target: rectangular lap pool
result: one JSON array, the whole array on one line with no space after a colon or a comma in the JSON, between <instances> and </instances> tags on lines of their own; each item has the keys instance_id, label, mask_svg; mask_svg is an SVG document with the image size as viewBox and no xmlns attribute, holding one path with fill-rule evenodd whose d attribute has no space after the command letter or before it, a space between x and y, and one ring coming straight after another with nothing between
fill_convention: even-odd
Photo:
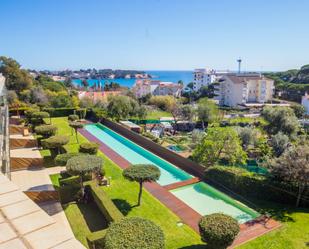
<instances>
[{"instance_id":1,"label":"rectangular lap pool","mask_svg":"<svg viewBox=\"0 0 309 249\"><path fill-rule=\"evenodd\" d=\"M169 191L201 215L205 215L215 213L223 213L231 216L238 220L239 223L244 223L248 221L258 217L260 214L251 209L243 204L233 199L212 187L207 184L203 182L189 185Z\"/></svg>"},{"instance_id":2,"label":"rectangular lap pool","mask_svg":"<svg viewBox=\"0 0 309 249\"><path fill-rule=\"evenodd\" d=\"M155 165L159 168L161 172L161 176L158 182L161 185L166 185L185 180L192 178L192 176L184 171L180 169L168 162L136 144L117 133L106 127L100 124L90 124L85 126L85 129L106 145L132 164L150 164Z\"/></svg>"}]
</instances>

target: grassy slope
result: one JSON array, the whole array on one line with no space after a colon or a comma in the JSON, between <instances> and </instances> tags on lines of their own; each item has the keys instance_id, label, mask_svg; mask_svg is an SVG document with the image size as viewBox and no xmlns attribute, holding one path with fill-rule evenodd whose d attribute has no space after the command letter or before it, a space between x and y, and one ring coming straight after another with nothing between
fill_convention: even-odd
<instances>
[{"instance_id":1,"label":"grassy slope","mask_svg":"<svg viewBox=\"0 0 309 249\"><path fill-rule=\"evenodd\" d=\"M122 170L104 155L100 151L98 155L104 158L104 169L105 167L107 177L111 177L111 186L104 188L111 198L123 213L128 216L140 216L152 220L162 228L165 234L167 248L190 248L191 245L203 244L200 240L199 235L186 225L179 227L176 224L180 219L150 194L146 191L143 192L142 203L141 207L133 207L136 203L138 192L138 185L134 183L125 180L122 176ZM73 231L77 238L83 242L85 242L84 238L86 234L81 233L87 229L82 227L87 227L82 216L82 212L76 206L71 204L65 210L67 216L73 229ZM65 118L54 118L51 122L58 126L58 134L66 134L70 135L71 131ZM71 136L69 144L65 146L66 150L72 152L76 152L78 149L78 144L76 143L75 136ZM79 138L80 142L88 141L84 137L79 134ZM42 151L43 155L48 156L50 152L46 151Z\"/></svg>"},{"instance_id":2,"label":"grassy slope","mask_svg":"<svg viewBox=\"0 0 309 249\"><path fill-rule=\"evenodd\" d=\"M151 111L147 113L146 119L160 119L162 117L171 117L171 114L168 112L163 111L159 110L154 110L156 111Z\"/></svg>"}]
</instances>

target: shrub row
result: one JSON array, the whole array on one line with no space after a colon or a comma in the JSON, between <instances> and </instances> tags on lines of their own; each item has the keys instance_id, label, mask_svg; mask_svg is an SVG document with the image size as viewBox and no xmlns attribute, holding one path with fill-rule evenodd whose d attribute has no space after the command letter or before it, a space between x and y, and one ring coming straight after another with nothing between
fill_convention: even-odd
<instances>
[{"instance_id":1,"label":"shrub row","mask_svg":"<svg viewBox=\"0 0 309 249\"><path fill-rule=\"evenodd\" d=\"M76 108L43 108L42 111L45 111L49 113L51 117L64 117L74 114L74 110L75 112Z\"/></svg>"},{"instance_id":2,"label":"shrub row","mask_svg":"<svg viewBox=\"0 0 309 249\"><path fill-rule=\"evenodd\" d=\"M282 203L286 204L295 205L296 199L297 188L294 186L280 182L279 182L267 175L259 175L241 168L236 167L220 166L215 166L209 168L205 173L205 180L215 185L219 188L223 186L242 196L271 201ZM309 200L309 188L305 192L304 198ZM309 206L309 202L304 201L300 204L303 206Z\"/></svg>"},{"instance_id":3,"label":"shrub row","mask_svg":"<svg viewBox=\"0 0 309 249\"><path fill-rule=\"evenodd\" d=\"M121 220L124 216L123 215L108 196L104 191L102 188L95 186L97 185L93 182L92 181L89 185L91 189L91 193L94 200L99 209L109 223L112 222Z\"/></svg>"},{"instance_id":4,"label":"shrub row","mask_svg":"<svg viewBox=\"0 0 309 249\"><path fill-rule=\"evenodd\" d=\"M101 249L105 248L101 245L104 245L104 238L106 234L107 230L108 229L105 229L97 231L91 233L91 234L86 237L89 248Z\"/></svg>"}]
</instances>

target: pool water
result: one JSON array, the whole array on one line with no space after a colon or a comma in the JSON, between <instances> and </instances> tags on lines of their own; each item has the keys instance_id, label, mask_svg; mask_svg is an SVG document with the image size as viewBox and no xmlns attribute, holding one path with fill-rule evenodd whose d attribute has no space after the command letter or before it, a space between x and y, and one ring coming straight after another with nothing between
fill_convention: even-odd
<instances>
[{"instance_id":1,"label":"pool water","mask_svg":"<svg viewBox=\"0 0 309 249\"><path fill-rule=\"evenodd\" d=\"M161 173L160 179L157 181L161 185L166 185L185 180L192 178L193 177L189 174L150 152L131 141L125 138L119 134L104 126L100 124L90 124L85 126L85 129L106 145L117 153L132 164L151 164L156 166L160 169Z\"/></svg>"},{"instance_id":2,"label":"pool water","mask_svg":"<svg viewBox=\"0 0 309 249\"><path fill-rule=\"evenodd\" d=\"M223 213L231 216L238 220L239 223L244 223L255 218L259 216L260 214L241 203L233 199L212 187L207 184L203 182L185 186L171 191L171 193L184 202L193 209L197 212L202 215L206 215L216 213Z\"/></svg>"}]
</instances>

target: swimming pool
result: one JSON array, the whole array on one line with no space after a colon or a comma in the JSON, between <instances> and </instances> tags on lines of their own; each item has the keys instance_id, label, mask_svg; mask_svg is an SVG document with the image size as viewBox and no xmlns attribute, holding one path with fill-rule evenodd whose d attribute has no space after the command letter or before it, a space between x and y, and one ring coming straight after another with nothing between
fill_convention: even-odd
<instances>
[{"instance_id":1,"label":"swimming pool","mask_svg":"<svg viewBox=\"0 0 309 249\"><path fill-rule=\"evenodd\" d=\"M258 217L260 214L241 203L233 199L212 187L207 184L203 182L199 182L194 184L185 186L177 189L171 190L170 192L189 206L197 212L202 215L206 215L214 213L223 213L231 216L238 220L239 223L244 223L248 221Z\"/></svg>"},{"instance_id":2,"label":"swimming pool","mask_svg":"<svg viewBox=\"0 0 309 249\"><path fill-rule=\"evenodd\" d=\"M84 128L102 142L121 156L132 164L149 164L156 165L160 169L161 173L160 179L157 181L161 185L166 185L185 180L192 178L192 176L184 171L175 166L145 149L108 128L100 124L87 124Z\"/></svg>"}]
</instances>

